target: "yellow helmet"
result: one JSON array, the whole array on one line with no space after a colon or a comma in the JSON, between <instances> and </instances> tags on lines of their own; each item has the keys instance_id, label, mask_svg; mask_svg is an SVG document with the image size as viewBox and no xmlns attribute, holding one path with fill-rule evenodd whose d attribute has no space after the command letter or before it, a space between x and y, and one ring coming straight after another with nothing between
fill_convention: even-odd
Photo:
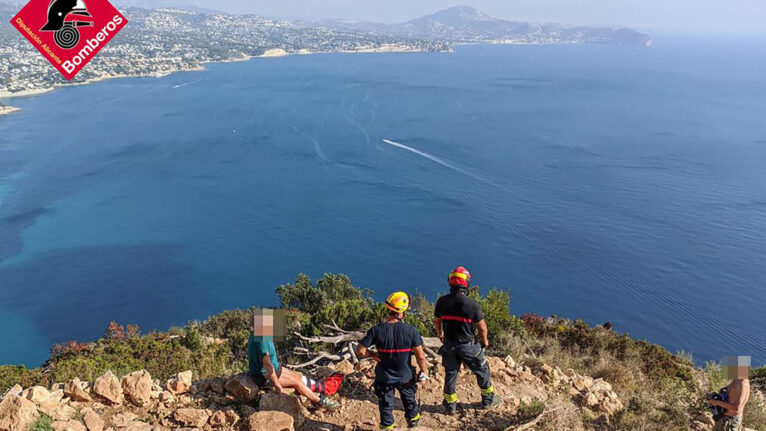
<instances>
[{"instance_id":1,"label":"yellow helmet","mask_svg":"<svg viewBox=\"0 0 766 431\"><path fill-rule=\"evenodd\" d=\"M409 296L404 292L395 292L388 296L385 304L387 308L398 313L403 313L408 310L409 306Z\"/></svg>"}]
</instances>

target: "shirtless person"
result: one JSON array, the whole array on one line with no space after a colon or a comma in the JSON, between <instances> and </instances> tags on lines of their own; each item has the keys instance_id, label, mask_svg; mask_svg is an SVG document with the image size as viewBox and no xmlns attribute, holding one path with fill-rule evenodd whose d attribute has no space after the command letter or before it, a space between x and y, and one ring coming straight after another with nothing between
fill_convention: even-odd
<instances>
[{"instance_id":1,"label":"shirtless person","mask_svg":"<svg viewBox=\"0 0 766 431\"><path fill-rule=\"evenodd\" d=\"M744 356L726 357L722 365L726 367L726 371L727 377L734 380L725 388L728 392L728 400L724 401L720 400L715 400L708 397L708 403L714 406L718 406L725 409L724 415L716 421L713 431L738 431L741 427L744 408L750 397L750 383L749 379L750 357Z\"/></svg>"}]
</instances>

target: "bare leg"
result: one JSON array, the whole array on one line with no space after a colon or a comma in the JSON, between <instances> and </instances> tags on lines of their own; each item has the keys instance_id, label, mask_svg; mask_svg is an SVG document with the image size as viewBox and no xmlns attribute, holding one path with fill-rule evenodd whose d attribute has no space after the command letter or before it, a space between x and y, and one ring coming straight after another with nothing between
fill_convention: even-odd
<instances>
[{"instance_id":1,"label":"bare leg","mask_svg":"<svg viewBox=\"0 0 766 431\"><path fill-rule=\"evenodd\" d=\"M302 376L300 373L284 368L283 369L279 381L282 386L288 388L292 388L315 404L320 402L320 398L305 385L302 380Z\"/></svg>"}]
</instances>

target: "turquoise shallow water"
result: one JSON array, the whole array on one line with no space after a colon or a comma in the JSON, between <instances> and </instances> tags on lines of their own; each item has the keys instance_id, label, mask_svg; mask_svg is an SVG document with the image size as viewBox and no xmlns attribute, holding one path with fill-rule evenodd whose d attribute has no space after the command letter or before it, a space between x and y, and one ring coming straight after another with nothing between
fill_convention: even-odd
<instances>
[{"instance_id":1,"label":"turquoise shallow water","mask_svg":"<svg viewBox=\"0 0 766 431\"><path fill-rule=\"evenodd\" d=\"M611 320L617 329L708 360L727 354L753 354L756 363L766 363L765 316L766 280L766 43L660 40L652 49L609 46L466 46L451 54L311 55L212 65L202 72L179 73L162 79L121 79L62 89L43 96L5 101L24 110L0 119L0 344L0 363L40 364L52 342L99 337L110 320L163 329L228 308L276 304L274 289L303 271L316 278L324 272L343 272L381 298L392 289L420 290L433 298L444 289L445 274L458 263L470 268L478 285L512 289L512 311L580 317L593 324Z\"/></svg>"}]
</instances>

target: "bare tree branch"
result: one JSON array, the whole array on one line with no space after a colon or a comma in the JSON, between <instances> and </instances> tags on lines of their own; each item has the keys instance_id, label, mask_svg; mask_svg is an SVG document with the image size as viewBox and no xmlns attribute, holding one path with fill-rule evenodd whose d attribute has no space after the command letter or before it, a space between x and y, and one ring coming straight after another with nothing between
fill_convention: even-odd
<instances>
[{"instance_id":1,"label":"bare tree branch","mask_svg":"<svg viewBox=\"0 0 766 431\"><path fill-rule=\"evenodd\" d=\"M346 345L348 346L348 350L351 355L351 360L353 364L357 364L359 361L355 351L355 344L354 342L350 342Z\"/></svg>"},{"instance_id":2,"label":"bare tree branch","mask_svg":"<svg viewBox=\"0 0 766 431\"><path fill-rule=\"evenodd\" d=\"M284 364L285 367L293 369L298 369L307 367L315 364L321 360L326 359L335 362L350 358L350 354L339 355L329 354L322 351L318 356L306 362L299 364L292 365L290 364Z\"/></svg>"}]
</instances>

